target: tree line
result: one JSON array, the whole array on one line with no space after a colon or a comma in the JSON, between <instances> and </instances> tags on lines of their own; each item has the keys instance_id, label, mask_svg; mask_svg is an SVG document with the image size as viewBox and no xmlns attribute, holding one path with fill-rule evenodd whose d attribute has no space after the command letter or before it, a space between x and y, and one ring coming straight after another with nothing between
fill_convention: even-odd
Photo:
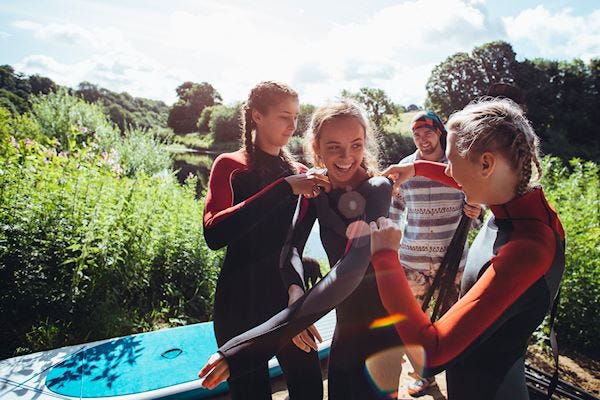
<instances>
[{"instance_id":1,"label":"tree line","mask_svg":"<svg viewBox=\"0 0 600 400\"><path fill-rule=\"evenodd\" d=\"M519 101L524 108L536 131L542 140L542 149L545 154L553 154L565 160L575 157L596 161L600 160L600 136L597 128L600 124L600 58L595 58L586 63L582 60L560 61L537 58L518 61L511 45L503 41L494 41L474 48L470 53L459 51L434 67L426 85L427 96L424 106L436 112L445 120L455 111L477 98L487 95L494 83L512 84L521 94ZM128 126L145 127L170 127L175 134L199 133L212 135L215 143L236 142L240 136L239 123L239 103L224 105L217 89L207 82L199 83L188 81L175 88L178 99L170 108L164 102L134 97L125 92L116 93L87 82L80 83L73 93L89 102L101 104L110 118L123 132ZM15 72L11 66L0 66L0 105L18 114L30 110L28 95L55 91L58 85L48 78L37 75L27 77ZM355 92L341 90L340 95L354 98L364 106L377 130L386 134L402 134L393 125L402 112L420 109L414 103L406 107L394 103L382 89L365 87ZM388 149L404 152L410 150L410 144L395 136L383 135L384 161L397 161ZM314 105L302 104L296 136L301 136L306 130ZM292 141L292 146L299 147L297 142Z\"/></svg>"},{"instance_id":2,"label":"tree line","mask_svg":"<svg viewBox=\"0 0 600 400\"><path fill-rule=\"evenodd\" d=\"M100 105L113 123L123 132L130 128L143 128L152 129L166 126L169 109L165 102L132 96L128 92L117 93L88 82L81 82L76 89L65 88L70 94L83 99L87 102ZM30 97L37 95L55 92L62 87L50 79L36 74L29 76L17 72L9 65L0 65L0 106L9 110L13 115L22 114L32 110Z\"/></svg>"}]
</instances>

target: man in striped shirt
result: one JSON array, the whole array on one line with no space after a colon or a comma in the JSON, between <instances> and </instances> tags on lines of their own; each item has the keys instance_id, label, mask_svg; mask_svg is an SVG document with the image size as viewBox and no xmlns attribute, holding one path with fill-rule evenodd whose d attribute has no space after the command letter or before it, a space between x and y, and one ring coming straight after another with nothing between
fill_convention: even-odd
<instances>
[{"instance_id":1,"label":"man in striped shirt","mask_svg":"<svg viewBox=\"0 0 600 400\"><path fill-rule=\"evenodd\" d=\"M404 233L401 244L399 257L414 295L421 303L428 292L462 215L463 211L468 216L475 219L481 214L481 206L466 204L462 192L431 180L427 178L416 176L401 185L399 194L393 198L389 217L398 224L404 225ZM403 159L399 163L411 163L417 160L424 160L447 163L445 153L446 131L443 124L437 115L429 110L416 113L411 123L413 139L418 150ZM418 378L409 385L408 391L411 396L417 397L423 395L429 387L435 384L435 378L422 378L413 373ZM455 303L460 291L460 281L466 258L468 245L466 243L455 282L456 290L453 294Z\"/></svg>"}]
</instances>

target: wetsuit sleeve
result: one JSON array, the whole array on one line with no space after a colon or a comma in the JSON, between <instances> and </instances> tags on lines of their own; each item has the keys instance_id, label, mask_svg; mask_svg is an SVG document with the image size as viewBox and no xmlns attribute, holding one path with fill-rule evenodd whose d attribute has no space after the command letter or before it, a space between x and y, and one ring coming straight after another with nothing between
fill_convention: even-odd
<instances>
[{"instance_id":1,"label":"wetsuit sleeve","mask_svg":"<svg viewBox=\"0 0 600 400\"><path fill-rule=\"evenodd\" d=\"M469 291L438 321L431 323L427 315L423 313L409 286L403 269L400 264L397 251L391 250L382 250L373 255L372 262L375 268L378 287L383 304L391 315L400 315L406 318L394 325L405 343L421 345L427 354L426 367L436 369L454 360L474 342L482 337L488 337L501 325L497 322L506 318L505 311L530 287L543 276L551 265L556 249L554 233L545 226L536 237L512 238L510 242L503 246L482 275Z\"/></svg>"},{"instance_id":2,"label":"wetsuit sleeve","mask_svg":"<svg viewBox=\"0 0 600 400\"><path fill-rule=\"evenodd\" d=\"M438 182L450 187L461 190L460 188L454 179L446 175L444 172L447 165L443 163L440 163L423 160L418 160L414 162L415 172L415 176L422 176Z\"/></svg>"},{"instance_id":3,"label":"wetsuit sleeve","mask_svg":"<svg viewBox=\"0 0 600 400\"><path fill-rule=\"evenodd\" d=\"M313 202L304 197L300 196L298 202L291 226L287 235L286 241L281 253L280 264L280 274L286 289L295 284L306 290L306 282L304 282L304 275L302 259L304 248L316 219L316 209Z\"/></svg>"},{"instance_id":4,"label":"wetsuit sleeve","mask_svg":"<svg viewBox=\"0 0 600 400\"><path fill-rule=\"evenodd\" d=\"M366 202L364 217L354 226L357 236L349 242L345 253L328 274L294 303L264 323L232 339L218 350L226 358L230 369L231 376L239 376L252 370L270 358L281 348L289 343L293 337L323 316L350 295L360 283L368 267L370 260L370 237L367 223L381 216L387 216L391 197L391 183L384 177L371 178L358 193L365 197ZM356 232L363 228L362 235Z\"/></svg>"},{"instance_id":5,"label":"wetsuit sleeve","mask_svg":"<svg viewBox=\"0 0 600 400\"><path fill-rule=\"evenodd\" d=\"M294 195L291 187L284 178L280 178L250 197L234 205L234 181L239 173L247 170L247 167L235 160L220 156L215 161L210 175L206 197L203 222L205 240L210 249L216 250L236 240L253 228L259 219L266 217L277 204L287 197Z\"/></svg>"}]
</instances>

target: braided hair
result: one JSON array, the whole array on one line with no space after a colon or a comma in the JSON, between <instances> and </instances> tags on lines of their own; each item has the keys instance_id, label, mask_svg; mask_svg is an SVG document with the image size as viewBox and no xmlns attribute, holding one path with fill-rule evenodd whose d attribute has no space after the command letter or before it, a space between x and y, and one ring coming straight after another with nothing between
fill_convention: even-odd
<instances>
[{"instance_id":1,"label":"braided hair","mask_svg":"<svg viewBox=\"0 0 600 400\"><path fill-rule=\"evenodd\" d=\"M253 134L256 130L256 124L252 117L252 112L254 109L264 115L268 112L270 107L274 106L285 99L290 98L298 99L298 93L288 86L282 83L274 81L264 81L259 83L251 89L248 98L242 107L240 121L242 136L242 145L245 151L246 157L249 165L260 173L261 169L261 165L256 165L257 162L254 156L255 152L255 146ZM294 159L290 152L284 147L281 151L280 155L292 172L298 172L295 166Z\"/></svg>"},{"instance_id":2,"label":"braided hair","mask_svg":"<svg viewBox=\"0 0 600 400\"><path fill-rule=\"evenodd\" d=\"M536 186L542 174L539 151L539 139L520 107L513 101L509 99L494 99L487 97L470 104L462 110L452 115L448 122L448 129L456 133L456 146L461 157L480 154L486 151L496 151L501 153L509 162L513 170L520 174L520 178L517 188L517 195L523 195ZM535 178L533 174L534 166L536 170Z\"/></svg>"}]
</instances>

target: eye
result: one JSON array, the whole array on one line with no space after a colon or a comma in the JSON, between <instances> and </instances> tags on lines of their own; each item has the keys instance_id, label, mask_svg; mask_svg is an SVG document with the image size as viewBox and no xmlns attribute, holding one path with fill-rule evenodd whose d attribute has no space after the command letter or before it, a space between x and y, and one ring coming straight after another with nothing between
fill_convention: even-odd
<instances>
[{"instance_id":1,"label":"eye","mask_svg":"<svg viewBox=\"0 0 600 400\"><path fill-rule=\"evenodd\" d=\"M359 149L363 147L362 143L356 143L351 146L355 149Z\"/></svg>"}]
</instances>

